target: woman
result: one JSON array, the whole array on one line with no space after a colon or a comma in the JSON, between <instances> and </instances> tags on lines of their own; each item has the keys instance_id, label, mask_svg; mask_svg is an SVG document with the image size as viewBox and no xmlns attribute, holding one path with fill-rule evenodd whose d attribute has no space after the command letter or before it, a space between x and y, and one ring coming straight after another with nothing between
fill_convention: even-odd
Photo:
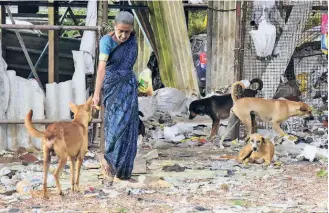
<instances>
[{"instance_id":1,"label":"woman","mask_svg":"<svg viewBox=\"0 0 329 213\"><path fill-rule=\"evenodd\" d=\"M128 12L123 11L118 13L115 19L114 31L102 37L100 44L100 50L98 70L93 101L95 107L99 102L100 92L103 87L103 92L105 111L105 153L104 155L107 165L103 165L107 174L110 172L117 177L116 179L135 181L131 177L133 167L134 159L136 155L137 148L138 126L139 122L138 111L137 80L135 75L132 69L137 57L138 52L136 39L133 32L134 18L132 14Z\"/></svg>"}]
</instances>

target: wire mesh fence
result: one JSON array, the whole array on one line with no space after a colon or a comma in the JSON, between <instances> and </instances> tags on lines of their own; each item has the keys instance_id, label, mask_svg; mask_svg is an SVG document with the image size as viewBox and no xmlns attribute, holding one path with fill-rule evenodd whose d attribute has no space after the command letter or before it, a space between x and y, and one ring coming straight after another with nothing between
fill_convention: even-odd
<instances>
[{"instance_id":1,"label":"wire mesh fence","mask_svg":"<svg viewBox=\"0 0 329 213\"><path fill-rule=\"evenodd\" d=\"M306 102L316 109L327 110L327 104L328 86L327 82L328 64L328 56L321 48L321 41L323 37L321 30L321 25L324 15L328 13L327 5L327 1L275 1L275 5L269 5L269 2L257 3L247 1L245 34L244 43L244 57L242 79L247 79L260 78L264 84L264 88L258 95L259 97L272 98L278 98L282 97L291 100ZM292 125L283 124L282 127L285 131L294 131L304 124L300 122L296 122ZM257 120L257 128L267 129L271 126ZM244 137L244 128L240 125L240 136ZM258 35L258 31L268 36L262 37ZM274 48L270 48L274 41ZM266 46L262 46L265 42Z\"/></svg>"}]
</instances>

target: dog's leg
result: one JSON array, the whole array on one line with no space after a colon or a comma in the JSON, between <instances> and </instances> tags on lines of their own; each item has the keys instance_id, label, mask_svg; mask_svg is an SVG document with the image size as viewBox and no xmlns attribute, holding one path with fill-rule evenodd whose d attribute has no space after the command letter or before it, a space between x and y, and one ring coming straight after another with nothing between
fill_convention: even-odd
<instances>
[{"instance_id":1,"label":"dog's leg","mask_svg":"<svg viewBox=\"0 0 329 213\"><path fill-rule=\"evenodd\" d=\"M70 156L70 158L69 156L71 163L70 161L70 165L71 181L71 190L74 191L74 187L75 183L74 178L75 180L75 158Z\"/></svg>"},{"instance_id":2,"label":"dog's leg","mask_svg":"<svg viewBox=\"0 0 329 213\"><path fill-rule=\"evenodd\" d=\"M59 180L61 173L66 164L68 156L66 153L62 153L62 155L57 157L59 157L59 159L58 166L54 174L54 176L58 192L59 195L63 196L65 194L63 194Z\"/></svg>"},{"instance_id":3,"label":"dog's leg","mask_svg":"<svg viewBox=\"0 0 329 213\"><path fill-rule=\"evenodd\" d=\"M279 122L272 121L271 123L273 128L280 136L284 136L285 134L285 132L281 129L280 124Z\"/></svg>"},{"instance_id":4,"label":"dog's leg","mask_svg":"<svg viewBox=\"0 0 329 213\"><path fill-rule=\"evenodd\" d=\"M48 150L45 145L43 148L43 160L44 158L43 165L44 174L43 187L43 196L44 198L48 198L47 191L47 180L48 172L50 164L51 157L50 154L49 150Z\"/></svg>"},{"instance_id":5,"label":"dog's leg","mask_svg":"<svg viewBox=\"0 0 329 213\"><path fill-rule=\"evenodd\" d=\"M209 137L209 141L211 141L215 138L218 133L219 123L220 122L219 119L215 119L217 120L213 120L213 122L210 136Z\"/></svg>"},{"instance_id":6,"label":"dog's leg","mask_svg":"<svg viewBox=\"0 0 329 213\"><path fill-rule=\"evenodd\" d=\"M223 143L224 139L230 134L232 130L238 122L239 120L239 119L231 110L230 115L227 127L226 126L226 130L219 143L220 148L222 149L224 148Z\"/></svg>"},{"instance_id":7,"label":"dog's leg","mask_svg":"<svg viewBox=\"0 0 329 213\"><path fill-rule=\"evenodd\" d=\"M75 191L80 191L79 182L80 172L82 163L84 156L83 154L83 156L79 155L77 158L76 164L75 185Z\"/></svg>"},{"instance_id":8,"label":"dog's leg","mask_svg":"<svg viewBox=\"0 0 329 213\"><path fill-rule=\"evenodd\" d=\"M241 118L241 122L245 125L247 131L247 135L246 137L250 136L252 133L252 121L250 116L244 116Z\"/></svg>"}]
</instances>

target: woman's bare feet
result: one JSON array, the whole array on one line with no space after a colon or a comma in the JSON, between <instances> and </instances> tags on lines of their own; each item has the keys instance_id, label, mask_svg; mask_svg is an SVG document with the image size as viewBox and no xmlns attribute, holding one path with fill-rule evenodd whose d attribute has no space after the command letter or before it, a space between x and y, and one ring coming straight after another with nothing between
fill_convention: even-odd
<instances>
[{"instance_id":1,"label":"woman's bare feet","mask_svg":"<svg viewBox=\"0 0 329 213\"><path fill-rule=\"evenodd\" d=\"M113 180L113 182L118 182L116 183L120 182L125 181L132 183L137 183L138 181L132 178L126 179L122 179L115 177Z\"/></svg>"},{"instance_id":2,"label":"woman's bare feet","mask_svg":"<svg viewBox=\"0 0 329 213\"><path fill-rule=\"evenodd\" d=\"M103 174L104 178L105 178L109 180L113 179L110 177L112 176L111 171L111 167L110 167L102 154L99 154L98 157L101 167L101 170Z\"/></svg>"}]
</instances>

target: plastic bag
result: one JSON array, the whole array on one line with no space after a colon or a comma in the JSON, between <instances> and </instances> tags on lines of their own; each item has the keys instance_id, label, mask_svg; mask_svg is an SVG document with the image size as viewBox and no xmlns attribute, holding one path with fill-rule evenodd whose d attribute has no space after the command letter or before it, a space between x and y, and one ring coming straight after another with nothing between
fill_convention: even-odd
<instances>
[{"instance_id":1,"label":"plastic bag","mask_svg":"<svg viewBox=\"0 0 329 213\"><path fill-rule=\"evenodd\" d=\"M181 115L185 114L188 110L189 105L191 101L184 93L179 90L175 88L171 88L168 87L157 90L154 95L157 101L157 110L159 110L163 112L167 112L172 116Z\"/></svg>"},{"instance_id":2,"label":"plastic bag","mask_svg":"<svg viewBox=\"0 0 329 213\"><path fill-rule=\"evenodd\" d=\"M139 74L138 81L138 92L146 95L147 96L151 96L153 95L152 80L152 74L150 69L145 69Z\"/></svg>"},{"instance_id":3,"label":"plastic bag","mask_svg":"<svg viewBox=\"0 0 329 213\"><path fill-rule=\"evenodd\" d=\"M248 33L250 34L254 44L256 51L256 55L260 57L266 57L272 54L274 48L276 37L276 30L275 26L269 23L265 20L263 15L261 22L258 27L258 30L252 30Z\"/></svg>"}]
</instances>

